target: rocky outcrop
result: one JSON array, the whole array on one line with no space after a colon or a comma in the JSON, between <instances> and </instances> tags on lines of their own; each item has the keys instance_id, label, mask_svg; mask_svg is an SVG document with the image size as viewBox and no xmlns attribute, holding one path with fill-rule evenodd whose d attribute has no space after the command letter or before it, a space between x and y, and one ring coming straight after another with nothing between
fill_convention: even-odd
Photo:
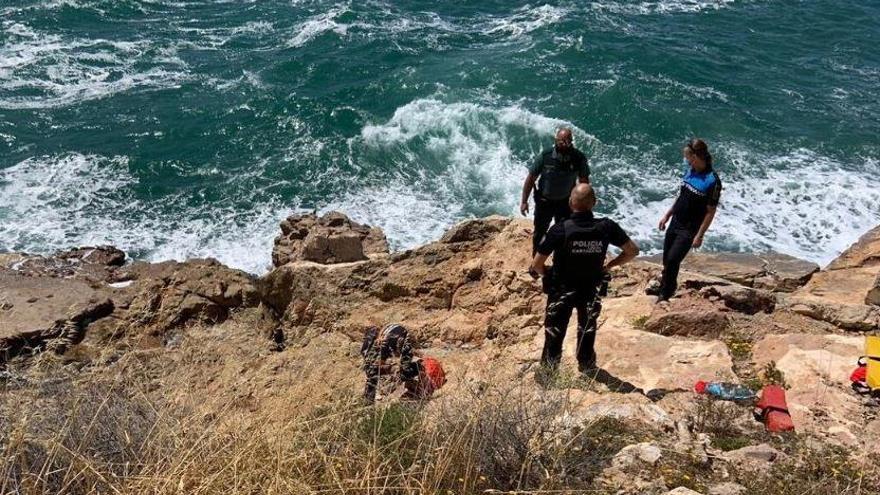
<instances>
[{"instance_id":1,"label":"rocky outcrop","mask_svg":"<svg viewBox=\"0 0 880 495\"><path fill-rule=\"evenodd\" d=\"M445 243L472 242L485 242L500 232L510 223L511 219L507 217L496 216L493 216L481 219L468 220L458 224L450 229L441 237L440 242Z\"/></svg>"},{"instance_id":2,"label":"rocky outcrop","mask_svg":"<svg viewBox=\"0 0 880 495\"><path fill-rule=\"evenodd\" d=\"M728 315L709 302L698 299L675 299L666 307L653 308L649 318L644 323L645 330L662 335L677 336L717 337L728 328L730 324Z\"/></svg>"},{"instance_id":3,"label":"rocky outcrop","mask_svg":"<svg viewBox=\"0 0 880 495\"><path fill-rule=\"evenodd\" d=\"M193 323L218 323L226 320L234 309L258 306L260 301L254 278L246 273L229 268L212 259L178 262L171 261L156 264L136 263L126 270L126 275L136 281L131 291L131 298L126 305L125 321L134 326L148 330L152 333L158 334Z\"/></svg>"},{"instance_id":4,"label":"rocky outcrop","mask_svg":"<svg viewBox=\"0 0 880 495\"><path fill-rule=\"evenodd\" d=\"M773 293L760 289L755 289L739 285L716 285L714 286L708 286L700 290L700 294L710 299L715 298L722 300L728 308L750 315L753 315L761 312L766 313L772 313L776 306L777 300Z\"/></svg>"},{"instance_id":5,"label":"rocky outcrop","mask_svg":"<svg viewBox=\"0 0 880 495\"><path fill-rule=\"evenodd\" d=\"M869 329L876 307L865 303L878 282L868 241L837 268L813 273L813 267L798 260L769 256L692 254L698 263L682 273L680 296L658 306L643 291L649 280L659 273L659 266L645 260L615 270L610 295L604 300L596 347L600 373L581 377L574 362L575 318L570 324L558 383L540 389L534 380L543 342L543 314L546 298L526 272L530 257L531 222L498 217L465 221L449 230L438 242L391 254L380 230L356 224L339 214L295 216L285 220L272 256L277 268L259 279L211 260L124 264L124 254L108 248L88 248L53 257L0 254L0 326L8 355L49 347L52 340L64 339L65 361L87 354L94 370L111 361L141 371L152 362L153 387L179 395L192 375L209 394L243 403L249 414L261 415L266 402L283 396L287 408L294 383L309 385L297 390L297 403L319 403L362 386L358 347L364 326L401 322L409 328L420 351L442 359L450 380L438 398L481 392L499 384L509 385L524 397L551 396L574 406L553 420L574 431L585 424L623 422L629 427L651 429L651 438L627 440L635 446L607 462L626 480L630 466L655 480L650 469L667 469L682 451L704 467L713 459L722 470L742 461L707 447L707 434L692 430L697 399L691 390L697 380L745 381L772 364L787 381L789 404L799 433L870 450L879 443L880 421L867 417L862 399L851 393L846 380L863 348L862 336L844 336L842 329ZM276 354L252 349L266 342L256 329L264 315L268 325L284 330L289 346ZM748 410L731 403L720 414L751 422ZM78 334L65 334L69 321L87 324L85 341L76 346ZM661 482L654 494L675 486L674 479ZM821 323L802 314L834 323Z\"/></svg>"},{"instance_id":6,"label":"rocky outcrop","mask_svg":"<svg viewBox=\"0 0 880 495\"><path fill-rule=\"evenodd\" d=\"M879 273L875 280L873 286L869 290L865 300L866 304L877 306L880 306L880 275Z\"/></svg>"},{"instance_id":7,"label":"rocky outcrop","mask_svg":"<svg viewBox=\"0 0 880 495\"><path fill-rule=\"evenodd\" d=\"M388 321L405 321L415 333L446 341L479 343L487 339L518 339L523 330L539 328L540 316L539 286L524 272L530 256L526 221L512 222L508 219L490 219L486 221L469 221L453 228L443 241L389 256L345 264L320 264L301 261L287 264L275 269L260 281L263 299L276 311L287 334L298 335L307 329L339 330L355 336L367 325L378 325Z\"/></svg>"},{"instance_id":8,"label":"rocky outcrop","mask_svg":"<svg viewBox=\"0 0 880 495\"><path fill-rule=\"evenodd\" d=\"M780 292L791 292L808 282L814 273L818 272L820 268L817 264L779 253L701 253L690 253L683 263L682 269L722 279L745 286ZM663 264L660 255L644 258L654 263Z\"/></svg>"},{"instance_id":9,"label":"rocky outcrop","mask_svg":"<svg viewBox=\"0 0 880 495\"><path fill-rule=\"evenodd\" d=\"M848 330L865 331L880 329L880 308L876 303L880 295L877 284L880 274L880 226L868 232L854 245L843 253L824 270L816 274L806 285L794 292L787 302L787 306L791 311L824 321Z\"/></svg>"},{"instance_id":10,"label":"rocky outcrop","mask_svg":"<svg viewBox=\"0 0 880 495\"><path fill-rule=\"evenodd\" d=\"M37 352L50 347L57 353L63 353L70 345L75 344L82 340L86 327L93 322L110 315L114 309L114 303L109 299L96 299L82 300L69 306L61 317L42 327L32 326L20 328L16 331L6 331L0 338L0 365L6 363L9 359L24 354Z\"/></svg>"},{"instance_id":11,"label":"rocky outcrop","mask_svg":"<svg viewBox=\"0 0 880 495\"><path fill-rule=\"evenodd\" d=\"M0 272L12 273L19 276L32 277L75 278L91 282L104 281L114 281L116 269L124 264L126 257L124 252L112 246L99 246L95 247L83 247L60 252L50 256L33 255L16 253L0 254Z\"/></svg>"},{"instance_id":12,"label":"rocky outcrop","mask_svg":"<svg viewBox=\"0 0 880 495\"><path fill-rule=\"evenodd\" d=\"M172 261L155 264L140 262L124 265L125 255L116 248L106 247L78 248L51 256L5 255L0 260L0 348L7 348L6 356L19 355L23 349L42 350L51 339L63 338L64 344L52 347L55 351L61 353L82 339L95 321L105 335L148 334L163 336L168 330L199 322L219 322L225 320L235 308L255 307L260 302L253 277L243 272L231 269L214 260L193 260L181 263ZM105 324L102 318L113 315L113 322Z\"/></svg>"},{"instance_id":13,"label":"rocky outcrop","mask_svg":"<svg viewBox=\"0 0 880 495\"><path fill-rule=\"evenodd\" d=\"M381 229L359 224L352 221L342 213L331 212L319 217L315 214L295 215L289 217L281 223L281 234L275 239L272 254L273 265L277 267L295 261L310 261L325 264L350 262L363 260L372 255L388 254L389 249L387 240Z\"/></svg>"},{"instance_id":14,"label":"rocky outcrop","mask_svg":"<svg viewBox=\"0 0 880 495\"><path fill-rule=\"evenodd\" d=\"M870 267L880 265L880 226L877 226L866 233L853 245L845 251L829 264L826 269L830 271L854 268L859 268Z\"/></svg>"}]
</instances>

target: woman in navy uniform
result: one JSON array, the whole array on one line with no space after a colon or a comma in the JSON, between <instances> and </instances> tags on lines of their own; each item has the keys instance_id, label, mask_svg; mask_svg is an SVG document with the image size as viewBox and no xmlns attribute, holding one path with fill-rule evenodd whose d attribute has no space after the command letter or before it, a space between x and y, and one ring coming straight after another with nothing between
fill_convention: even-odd
<instances>
[{"instance_id":1,"label":"woman in navy uniform","mask_svg":"<svg viewBox=\"0 0 880 495\"><path fill-rule=\"evenodd\" d=\"M678 197L673 205L660 220L659 227L661 231L666 230L663 255L663 271L659 287L653 291L658 297L658 302L666 301L674 295L677 288L677 279L681 264L691 248L698 248L703 244L704 236L713 221L720 198L722 187L720 178L713 168L713 160L707 145L703 140L694 138L683 149L685 172Z\"/></svg>"}]
</instances>

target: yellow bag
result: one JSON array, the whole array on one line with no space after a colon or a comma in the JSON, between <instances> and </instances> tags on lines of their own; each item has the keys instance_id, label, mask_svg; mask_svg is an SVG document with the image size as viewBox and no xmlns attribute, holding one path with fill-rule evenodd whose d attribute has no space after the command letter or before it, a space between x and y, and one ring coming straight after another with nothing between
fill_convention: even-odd
<instances>
[{"instance_id":1,"label":"yellow bag","mask_svg":"<svg viewBox=\"0 0 880 495\"><path fill-rule=\"evenodd\" d=\"M873 390L880 389L880 336L866 336L865 352L867 357L867 369L866 380L867 386Z\"/></svg>"}]
</instances>

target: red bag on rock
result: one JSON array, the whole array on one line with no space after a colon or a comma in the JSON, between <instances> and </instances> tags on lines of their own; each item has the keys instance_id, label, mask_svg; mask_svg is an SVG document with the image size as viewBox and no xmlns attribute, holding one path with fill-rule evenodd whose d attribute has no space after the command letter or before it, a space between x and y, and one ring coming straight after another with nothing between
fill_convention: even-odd
<instances>
[{"instance_id":1,"label":"red bag on rock","mask_svg":"<svg viewBox=\"0 0 880 495\"><path fill-rule=\"evenodd\" d=\"M791 417L789 413L785 395L785 391L782 387L775 385L768 385L763 388L759 402L756 404L755 415L756 419L764 423L768 431L773 432L793 431L795 428Z\"/></svg>"},{"instance_id":2,"label":"red bag on rock","mask_svg":"<svg viewBox=\"0 0 880 495\"><path fill-rule=\"evenodd\" d=\"M406 391L402 397L407 399L424 400L429 399L435 391L441 388L446 382L446 375L441 363L436 359L428 357L423 357L418 362L419 372L418 379L405 382Z\"/></svg>"},{"instance_id":3,"label":"red bag on rock","mask_svg":"<svg viewBox=\"0 0 880 495\"><path fill-rule=\"evenodd\" d=\"M446 383L446 375L441 363L437 360L429 357L422 358L422 366L431 388L431 392L438 390Z\"/></svg>"}]
</instances>

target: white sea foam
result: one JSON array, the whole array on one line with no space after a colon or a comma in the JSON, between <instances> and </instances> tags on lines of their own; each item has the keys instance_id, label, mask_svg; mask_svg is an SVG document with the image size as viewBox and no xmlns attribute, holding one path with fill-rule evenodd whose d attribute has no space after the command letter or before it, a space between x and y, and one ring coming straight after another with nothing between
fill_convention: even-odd
<instances>
[{"instance_id":1,"label":"white sea foam","mask_svg":"<svg viewBox=\"0 0 880 495\"><path fill-rule=\"evenodd\" d=\"M734 4L736 0L658 0L650 1L604 0L591 3L592 8L596 10L620 14L633 14L696 13L708 10L716 10L728 7Z\"/></svg>"},{"instance_id":2,"label":"white sea foam","mask_svg":"<svg viewBox=\"0 0 880 495\"><path fill-rule=\"evenodd\" d=\"M147 203L134 199L130 188L137 185L138 180L128 172L128 160L124 157L107 157L70 153L65 155L30 158L0 172L0 251L24 251L45 253L80 245L111 244L139 257L155 261L170 259L182 260L193 257L214 257L231 266L255 273L264 273L269 266L272 241L280 221L292 207L271 201L249 210L238 210L240 203L234 200L192 207L188 192L166 197L160 202Z\"/></svg>"},{"instance_id":3,"label":"white sea foam","mask_svg":"<svg viewBox=\"0 0 880 495\"><path fill-rule=\"evenodd\" d=\"M152 260L213 256L230 265L260 274L268 268L272 241L281 218L300 207L298 199L260 201L258 206L242 209L241 204L256 204L254 188L240 187L241 176L232 178L233 198L195 206L186 192L148 203L136 199L131 191L139 182L129 171L127 158L69 154L31 158L0 172L0 250L48 252L76 245L112 243L137 256ZM360 136L352 140L351 148L395 158L386 181L350 188L323 204L322 210L339 209L362 221L383 227L397 250L436 239L447 227L465 218L493 213L514 214L525 164L564 121L543 116L514 105L503 106L421 99L400 107L387 122L364 127ZM846 164L814 151L800 149L777 155L765 155L746 146L720 142L714 146L719 159L718 168L725 185L720 211L706 241L709 248L756 250L770 249L826 263L880 220L880 193L875 185L880 166L876 158L866 158L855 173ZM644 150L604 145L575 127L577 140L595 151L591 164L600 193L600 213L617 219L642 245L658 247L663 240L655 224L677 193L680 171L661 162L657 148ZM215 174L209 167L199 173Z\"/></svg>"},{"instance_id":4,"label":"white sea foam","mask_svg":"<svg viewBox=\"0 0 880 495\"><path fill-rule=\"evenodd\" d=\"M492 19L483 31L487 34L503 34L516 38L534 31L560 22L565 16L568 10L561 7L551 6L546 4L536 7L526 6L518 10L510 16Z\"/></svg>"},{"instance_id":5,"label":"white sea foam","mask_svg":"<svg viewBox=\"0 0 880 495\"><path fill-rule=\"evenodd\" d=\"M288 46L297 48L303 46L313 39L327 32L333 32L343 37L347 32L349 25L337 22L337 18L349 10L345 7L338 7L314 16L299 24L296 29L296 33L288 43Z\"/></svg>"},{"instance_id":6,"label":"white sea foam","mask_svg":"<svg viewBox=\"0 0 880 495\"><path fill-rule=\"evenodd\" d=\"M686 93L691 96L701 99L716 99L722 102L728 102L729 98L725 93L714 88L705 86L694 85L681 82L664 75L655 75L647 74L641 71L636 71L636 77L641 80L646 82L660 85L659 91L662 92L672 89L678 90Z\"/></svg>"},{"instance_id":7,"label":"white sea foam","mask_svg":"<svg viewBox=\"0 0 880 495\"><path fill-rule=\"evenodd\" d=\"M5 21L2 27L9 36L0 49L0 109L28 109L57 107L105 97L134 89L158 89L174 87L191 78L178 61L172 65L155 61L145 54L149 51L150 41L114 41L102 39L68 39L61 36L37 32L20 23Z\"/></svg>"},{"instance_id":8,"label":"white sea foam","mask_svg":"<svg viewBox=\"0 0 880 495\"><path fill-rule=\"evenodd\" d=\"M128 174L128 161L123 157L100 157L92 155L68 154L57 157L34 157L0 172L0 251L22 249L42 252L70 247L72 237L76 237L76 244L94 244L103 242L103 231L118 230L123 224L127 202L122 189L138 181Z\"/></svg>"},{"instance_id":9,"label":"white sea foam","mask_svg":"<svg viewBox=\"0 0 880 495\"><path fill-rule=\"evenodd\" d=\"M343 209L356 217L383 227L396 247L410 247L435 238L448 226L469 216L494 212L513 213L526 162L550 139L556 127L571 125L565 121L544 116L515 105L499 107L463 102L446 103L434 98L416 100L397 109L386 123L365 126L361 133L362 144L368 148L382 152L402 150L403 158L394 164L396 179L385 185L351 193L331 203L328 208ZM524 155L514 155L510 143L514 141L533 143L534 148ZM590 142L594 139L575 126L574 131L578 141ZM440 169L425 169L421 162L440 163ZM424 141L423 145L412 144L417 140Z\"/></svg>"}]
</instances>

